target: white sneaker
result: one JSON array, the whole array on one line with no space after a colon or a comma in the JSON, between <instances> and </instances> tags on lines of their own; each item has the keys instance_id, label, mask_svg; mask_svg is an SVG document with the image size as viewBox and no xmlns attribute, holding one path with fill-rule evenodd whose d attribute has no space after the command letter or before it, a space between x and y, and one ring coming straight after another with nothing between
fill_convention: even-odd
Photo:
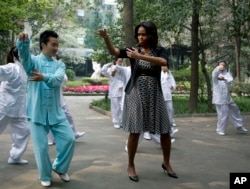
<instances>
[{"instance_id":1,"label":"white sneaker","mask_svg":"<svg viewBox=\"0 0 250 189\"><path fill-rule=\"evenodd\" d=\"M156 144L160 144L160 135L156 134L151 134L152 139ZM175 139L173 138L171 138L171 143L174 143L175 141Z\"/></svg>"},{"instance_id":2,"label":"white sneaker","mask_svg":"<svg viewBox=\"0 0 250 189\"><path fill-rule=\"evenodd\" d=\"M217 130L217 134L223 136L225 135L225 133L220 131L218 132Z\"/></svg>"},{"instance_id":3,"label":"white sneaker","mask_svg":"<svg viewBox=\"0 0 250 189\"><path fill-rule=\"evenodd\" d=\"M153 141L157 144L160 144L160 135L158 134L151 134L151 137Z\"/></svg>"},{"instance_id":4,"label":"white sneaker","mask_svg":"<svg viewBox=\"0 0 250 189\"><path fill-rule=\"evenodd\" d=\"M53 141L48 141L48 145L51 146L55 144Z\"/></svg>"},{"instance_id":5,"label":"white sneaker","mask_svg":"<svg viewBox=\"0 0 250 189\"><path fill-rule=\"evenodd\" d=\"M126 140L125 149L126 152L128 152L128 150L127 146L128 140Z\"/></svg>"},{"instance_id":6,"label":"white sneaker","mask_svg":"<svg viewBox=\"0 0 250 189\"><path fill-rule=\"evenodd\" d=\"M175 133L176 134L179 130L178 128L176 129L172 128L170 136L173 137Z\"/></svg>"},{"instance_id":7,"label":"white sneaker","mask_svg":"<svg viewBox=\"0 0 250 189\"><path fill-rule=\"evenodd\" d=\"M175 139L173 137L171 140L171 143L174 143L175 141Z\"/></svg>"},{"instance_id":8,"label":"white sneaker","mask_svg":"<svg viewBox=\"0 0 250 189\"><path fill-rule=\"evenodd\" d=\"M75 135L75 139L77 139L85 135L85 132L77 132Z\"/></svg>"},{"instance_id":9,"label":"white sneaker","mask_svg":"<svg viewBox=\"0 0 250 189\"><path fill-rule=\"evenodd\" d=\"M62 174L64 173L60 173L53 169L54 172L60 177L62 181L67 182L71 181L70 180L70 178L67 173Z\"/></svg>"},{"instance_id":10,"label":"white sneaker","mask_svg":"<svg viewBox=\"0 0 250 189\"><path fill-rule=\"evenodd\" d=\"M21 159L13 159L10 157L9 156L8 163L9 164L26 164L29 162L27 160Z\"/></svg>"},{"instance_id":11,"label":"white sneaker","mask_svg":"<svg viewBox=\"0 0 250 189\"><path fill-rule=\"evenodd\" d=\"M150 140L151 140L151 137L149 132L144 132L143 137L145 138L143 139Z\"/></svg>"},{"instance_id":12,"label":"white sneaker","mask_svg":"<svg viewBox=\"0 0 250 189\"><path fill-rule=\"evenodd\" d=\"M114 128L120 129L119 128L121 127L117 124L114 124Z\"/></svg>"},{"instance_id":13,"label":"white sneaker","mask_svg":"<svg viewBox=\"0 0 250 189\"><path fill-rule=\"evenodd\" d=\"M237 131L242 132L248 132L248 130L242 126L241 127L237 127Z\"/></svg>"},{"instance_id":14,"label":"white sneaker","mask_svg":"<svg viewBox=\"0 0 250 189\"><path fill-rule=\"evenodd\" d=\"M45 187L47 187L51 186L51 181L41 181L41 185Z\"/></svg>"},{"instance_id":15,"label":"white sneaker","mask_svg":"<svg viewBox=\"0 0 250 189\"><path fill-rule=\"evenodd\" d=\"M172 126L175 126L173 127L177 126L176 123L173 123Z\"/></svg>"}]
</instances>

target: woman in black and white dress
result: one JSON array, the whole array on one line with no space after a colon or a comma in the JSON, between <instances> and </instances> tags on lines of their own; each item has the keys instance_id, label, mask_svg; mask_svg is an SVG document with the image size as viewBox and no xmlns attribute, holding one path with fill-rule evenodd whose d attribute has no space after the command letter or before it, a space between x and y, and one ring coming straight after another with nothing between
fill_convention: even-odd
<instances>
[{"instance_id":1,"label":"woman in black and white dress","mask_svg":"<svg viewBox=\"0 0 250 189\"><path fill-rule=\"evenodd\" d=\"M98 30L97 32L104 40L110 54L114 55L121 58L129 58L131 66L131 76L125 89L125 96L123 114L123 129L130 133L128 139L128 175L131 180L137 182L139 181L135 168L134 160L137 149L139 137L140 133L147 131L154 134L161 134L161 143L163 154L163 159L162 166L163 170L168 172L169 177L178 178L176 174L173 170L170 163L171 138L170 135L171 126L169 120L167 110L164 101L162 93L160 80L161 76L161 66L167 65L167 53L165 49L157 45L158 43L158 36L157 29L154 23L150 21L139 23L135 28L135 39L138 45L139 46L121 49L115 48L112 44L105 29Z\"/></svg>"}]
</instances>

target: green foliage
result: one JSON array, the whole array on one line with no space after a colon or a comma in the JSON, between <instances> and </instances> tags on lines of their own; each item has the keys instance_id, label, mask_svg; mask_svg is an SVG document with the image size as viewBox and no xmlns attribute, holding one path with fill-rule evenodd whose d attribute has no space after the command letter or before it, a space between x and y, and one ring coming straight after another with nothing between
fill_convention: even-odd
<instances>
[{"instance_id":1,"label":"green foliage","mask_svg":"<svg viewBox=\"0 0 250 189\"><path fill-rule=\"evenodd\" d=\"M189 97L187 96L173 96L173 101L174 111L175 115L185 114L189 114L191 113L189 107L188 108ZM234 100L237 105L238 105L241 112L250 112L250 98L248 97L233 97ZM97 100L93 101L92 105L96 106L107 111L110 111L110 100L100 99L102 100ZM213 112L207 112L207 102L205 101L201 101L203 102L199 102L198 105L196 113L216 113L216 110L214 105L212 111Z\"/></svg>"},{"instance_id":2,"label":"green foliage","mask_svg":"<svg viewBox=\"0 0 250 189\"><path fill-rule=\"evenodd\" d=\"M66 74L67 76L69 81L74 81L75 79L75 74L74 70L70 69L68 69L66 70Z\"/></svg>"},{"instance_id":3,"label":"green foliage","mask_svg":"<svg viewBox=\"0 0 250 189\"><path fill-rule=\"evenodd\" d=\"M99 36L96 35L95 41L96 39L97 48L95 48L95 51L92 57L93 59L94 60L102 65L106 63L110 62L114 60L114 56L110 55L107 49L103 39ZM121 48L124 47L124 38L121 26L122 25L116 24L120 22L119 21L113 23L108 26L105 26L106 29L107 29L110 40L111 40L115 47ZM101 27L97 29L102 29L104 26L99 26Z\"/></svg>"},{"instance_id":4,"label":"green foliage","mask_svg":"<svg viewBox=\"0 0 250 189\"><path fill-rule=\"evenodd\" d=\"M189 97L187 96L173 96L173 102L174 110L175 114L187 114L191 113L190 109L189 108ZM199 113L208 113L207 108L207 101L205 100L201 101L200 100L197 104L197 108L196 112ZM214 106L212 112L215 112L215 109ZM209 113L211 113L210 111Z\"/></svg>"},{"instance_id":5,"label":"green foliage","mask_svg":"<svg viewBox=\"0 0 250 189\"><path fill-rule=\"evenodd\" d=\"M100 108L106 111L110 111L110 99L104 99L106 98L99 100L95 100L91 103L92 105Z\"/></svg>"},{"instance_id":6,"label":"green foliage","mask_svg":"<svg viewBox=\"0 0 250 189\"><path fill-rule=\"evenodd\" d=\"M244 96L246 97L242 96L237 96L233 97L234 100L237 105L238 105L241 112L250 112L250 100L249 96Z\"/></svg>"},{"instance_id":7,"label":"green foliage","mask_svg":"<svg viewBox=\"0 0 250 189\"><path fill-rule=\"evenodd\" d=\"M191 79L191 72L190 68L191 67L187 68L176 71L173 72L174 77L177 82L180 81L190 81Z\"/></svg>"},{"instance_id":8,"label":"green foliage","mask_svg":"<svg viewBox=\"0 0 250 189\"><path fill-rule=\"evenodd\" d=\"M77 80L73 81L68 80L65 86L68 87L72 88L70 87L75 88L81 86L87 85L87 83L83 83L83 82L79 80L75 81Z\"/></svg>"},{"instance_id":9,"label":"green foliage","mask_svg":"<svg viewBox=\"0 0 250 189\"><path fill-rule=\"evenodd\" d=\"M109 79L105 77L100 77L102 78L95 79L88 77L83 77L82 82L87 83L91 85L108 85Z\"/></svg>"},{"instance_id":10,"label":"green foliage","mask_svg":"<svg viewBox=\"0 0 250 189\"><path fill-rule=\"evenodd\" d=\"M243 83L239 82L235 82L231 85L230 90L231 92L236 94L240 96L246 96L244 95L249 96L250 96L250 83Z\"/></svg>"},{"instance_id":11,"label":"green foliage","mask_svg":"<svg viewBox=\"0 0 250 189\"><path fill-rule=\"evenodd\" d=\"M61 38L66 45L77 44L76 42L73 42L76 38L72 33L73 30L76 34L77 28L69 27L69 25L74 25L68 23L70 19L75 13L76 8L84 4L83 0L71 0L69 5L63 0L1 0L0 3L1 10L0 13L0 39L0 57L6 57L6 53L8 48L14 44L15 37L19 32L24 31L24 25L26 26L25 31L31 34L30 30L28 29L32 28L32 44L38 47L32 51L37 55L40 51L38 43L38 39L40 32L46 29L51 29L56 31L60 34L67 34L63 37ZM1 58L0 63L1 65L4 59ZM67 27L69 32L64 32ZM72 42L71 44L67 44L67 42ZM70 36L72 38L66 37L66 36ZM80 36L79 32L77 35ZM70 33L69 35L66 33Z\"/></svg>"},{"instance_id":12,"label":"green foliage","mask_svg":"<svg viewBox=\"0 0 250 189\"><path fill-rule=\"evenodd\" d=\"M55 1L49 0L38 0L40 1L34 0L2 0L0 1L1 11L0 18L1 22L0 26L0 30L10 30L15 32L19 32L22 31L24 22L25 21L38 24L39 23L52 22L53 19L47 19L46 15L52 14L54 10L53 8L58 6L58 5L63 2L59 0Z\"/></svg>"},{"instance_id":13,"label":"green foliage","mask_svg":"<svg viewBox=\"0 0 250 189\"><path fill-rule=\"evenodd\" d=\"M77 87L81 86L94 85L108 85L108 78L103 77L98 79L93 79L89 77L83 77L82 80L68 80L66 84L67 87Z\"/></svg>"}]
</instances>

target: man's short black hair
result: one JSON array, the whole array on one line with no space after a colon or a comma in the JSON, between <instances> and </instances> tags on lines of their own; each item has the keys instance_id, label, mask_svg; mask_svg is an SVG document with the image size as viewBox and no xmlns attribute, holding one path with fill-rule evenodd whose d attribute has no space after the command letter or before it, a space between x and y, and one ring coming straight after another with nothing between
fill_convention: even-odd
<instances>
[{"instance_id":1,"label":"man's short black hair","mask_svg":"<svg viewBox=\"0 0 250 189\"><path fill-rule=\"evenodd\" d=\"M218 66L220 63L224 63L227 67L227 61L223 60L221 60L218 62Z\"/></svg>"},{"instance_id":2,"label":"man's short black hair","mask_svg":"<svg viewBox=\"0 0 250 189\"><path fill-rule=\"evenodd\" d=\"M40 38L39 42L40 46L40 50L42 50L42 45L40 44L44 43L47 44L47 42L48 42L50 37L58 38L59 37L57 33L54 31L50 30L46 30L40 34Z\"/></svg>"}]
</instances>

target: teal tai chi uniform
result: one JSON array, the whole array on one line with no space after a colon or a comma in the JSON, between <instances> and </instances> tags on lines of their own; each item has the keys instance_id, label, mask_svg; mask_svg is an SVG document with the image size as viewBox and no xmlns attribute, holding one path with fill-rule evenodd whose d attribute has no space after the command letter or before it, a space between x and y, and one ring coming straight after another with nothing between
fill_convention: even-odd
<instances>
[{"instance_id":1,"label":"teal tai chi uniform","mask_svg":"<svg viewBox=\"0 0 250 189\"><path fill-rule=\"evenodd\" d=\"M75 137L63 111L60 104L60 96L61 84L64 78L65 70L65 64L56 60L51 57L47 57L42 54L35 56L30 53L30 40L25 41L20 41L18 40L16 44L18 49L20 59L29 78L35 69L42 73L45 80L37 82L33 81L28 81L27 106L27 117L29 122L35 157L37 166L40 176L40 181L52 181L52 169L62 174L67 173L71 161L73 156L75 143ZM49 155L48 142L47 135L50 129L56 141L56 149L57 155L52 165Z\"/></svg>"}]
</instances>

